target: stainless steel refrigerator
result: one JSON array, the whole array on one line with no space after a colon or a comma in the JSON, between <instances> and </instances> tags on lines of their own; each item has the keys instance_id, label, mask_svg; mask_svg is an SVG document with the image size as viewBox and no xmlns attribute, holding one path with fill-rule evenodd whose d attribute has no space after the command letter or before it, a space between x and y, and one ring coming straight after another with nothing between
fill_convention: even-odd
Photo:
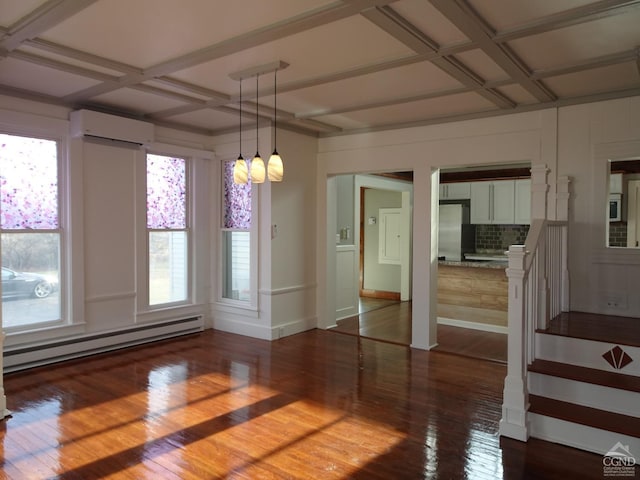
<instances>
[{"instance_id":1,"label":"stainless steel refrigerator","mask_svg":"<svg viewBox=\"0 0 640 480\"><path fill-rule=\"evenodd\" d=\"M440 260L455 261L463 261L465 253L471 253L475 251L475 225L470 225L470 205L467 203L440 203L439 209L438 256Z\"/></svg>"}]
</instances>

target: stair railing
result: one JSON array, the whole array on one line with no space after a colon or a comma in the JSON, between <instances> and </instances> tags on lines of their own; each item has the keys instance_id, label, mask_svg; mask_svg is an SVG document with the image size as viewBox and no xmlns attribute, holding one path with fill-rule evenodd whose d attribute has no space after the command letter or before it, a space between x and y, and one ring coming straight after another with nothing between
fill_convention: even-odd
<instances>
[{"instance_id":1,"label":"stair railing","mask_svg":"<svg viewBox=\"0 0 640 480\"><path fill-rule=\"evenodd\" d=\"M537 219L532 221L525 245L511 245L508 254L509 263L506 271L508 278L508 364L503 397L503 414L500 424L500 434L523 441L528 439L529 431L527 417L528 406L527 375L527 366L534 360L536 348L535 342L537 329L545 329L551 319L568 309L569 291L567 261L567 222Z\"/></svg>"}]
</instances>

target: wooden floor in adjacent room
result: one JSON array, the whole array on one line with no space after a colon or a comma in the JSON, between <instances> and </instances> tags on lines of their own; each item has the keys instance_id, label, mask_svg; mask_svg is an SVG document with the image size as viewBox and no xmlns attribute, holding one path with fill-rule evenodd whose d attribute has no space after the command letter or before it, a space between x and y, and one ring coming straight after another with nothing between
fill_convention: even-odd
<instances>
[{"instance_id":1,"label":"wooden floor in adjacent room","mask_svg":"<svg viewBox=\"0 0 640 480\"><path fill-rule=\"evenodd\" d=\"M401 345L327 331L313 330L271 342L209 330L203 333L6 375L4 388L12 415L3 421L0 433L1 479L199 479L407 479L430 478L453 479L602 479L602 456L533 439L527 444L497 436L506 365L459 356L413 349Z\"/></svg>"},{"instance_id":2,"label":"wooden floor in adjacent room","mask_svg":"<svg viewBox=\"0 0 640 480\"><path fill-rule=\"evenodd\" d=\"M331 331L409 346L411 341L412 303L373 299L360 298L360 314L339 321ZM446 325L437 325L437 351L505 363L507 359L507 335L505 334Z\"/></svg>"}]
</instances>

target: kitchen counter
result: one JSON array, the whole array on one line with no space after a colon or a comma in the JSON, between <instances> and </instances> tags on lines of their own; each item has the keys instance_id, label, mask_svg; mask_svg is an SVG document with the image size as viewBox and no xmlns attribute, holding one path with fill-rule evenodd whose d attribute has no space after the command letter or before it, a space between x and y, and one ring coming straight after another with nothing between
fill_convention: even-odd
<instances>
[{"instance_id":1,"label":"kitchen counter","mask_svg":"<svg viewBox=\"0 0 640 480\"><path fill-rule=\"evenodd\" d=\"M494 261L482 260L478 261L472 260L457 261L445 260L439 260L438 263L439 265L459 267L483 268L498 269L506 269L508 265L507 261Z\"/></svg>"}]
</instances>

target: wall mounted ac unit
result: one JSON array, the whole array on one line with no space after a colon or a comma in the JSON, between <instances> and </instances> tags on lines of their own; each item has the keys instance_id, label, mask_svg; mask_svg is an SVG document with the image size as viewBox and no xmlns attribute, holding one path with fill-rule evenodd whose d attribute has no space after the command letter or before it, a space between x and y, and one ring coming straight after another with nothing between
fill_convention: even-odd
<instances>
[{"instance_id":1,"label":"wall mounted ac unit","mask_svg":"<svg viewBox=\"0 0 640 480\"><path fill-rule=\"evenodd\" d=\"M150 123L118 116L83 109L71 112L70 117L70 132L72 137L90 137L131 143L141 145L149 144L154 141L154 125Z\"/></svg>"}]
</instances>

